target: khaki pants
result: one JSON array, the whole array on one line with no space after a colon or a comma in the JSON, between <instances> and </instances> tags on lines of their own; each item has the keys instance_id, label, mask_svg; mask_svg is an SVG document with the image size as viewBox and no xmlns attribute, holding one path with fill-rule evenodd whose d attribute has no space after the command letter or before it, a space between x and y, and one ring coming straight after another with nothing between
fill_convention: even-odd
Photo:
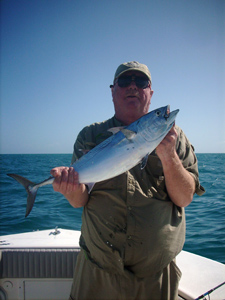
<instances>
[{"instance_id":1,"label":"khaki pants","mask_svg":"<svg viewBox=\"0 0 225 300\"><path fill-rule=\"evenodd\" d=\"M165 268L154 276L143 278L138 278L128 271L124 271L124 275L110 274L101 269L89 260L86 259L82 250L77 259L75 270L73 283L69 300L152 300L156 299L174 300L178 298L178 286L181 273L179 269L173 261Z\"/></svg>"}]
</instances>

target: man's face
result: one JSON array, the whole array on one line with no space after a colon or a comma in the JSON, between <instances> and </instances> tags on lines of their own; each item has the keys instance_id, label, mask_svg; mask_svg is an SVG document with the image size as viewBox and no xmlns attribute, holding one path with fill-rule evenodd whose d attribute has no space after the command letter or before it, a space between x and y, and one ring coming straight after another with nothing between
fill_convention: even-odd
<instances>
[{"instance_id":1,"label":"man's face","mask_svg":"<svg viewBox=\"0 0 225 300\"><path fill-rule=\"evenodd\" d=\"M153 94L153 90L151 90L150 83L147 88L143 89L136 86L135 81L132 81L128 87L119 87L118 82L112 88L112 96L115 109L115 115L121 122L129 123L133 122L144 115L148 113L149 107L151 102L151 98ZM123 74L122 76L129 76L134 75L140 77L146 78L145 75L140 72L136 71L130 71ZM129 124L124 124L127 125Z\"/></svg>"}]
</instances>

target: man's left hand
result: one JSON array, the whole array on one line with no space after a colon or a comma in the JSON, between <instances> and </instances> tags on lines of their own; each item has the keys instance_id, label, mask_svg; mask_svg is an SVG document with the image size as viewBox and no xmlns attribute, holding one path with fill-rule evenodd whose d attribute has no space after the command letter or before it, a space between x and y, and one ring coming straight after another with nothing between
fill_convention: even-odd
<instances>
[{"instance_id":1,"label":"man's left hand","mask_svg":"<svg viewBox=\"0 0 225 300\"><path fill-rule=\"evenodd\" d=\"M162 161L170 159L176 155L176 143L178 135L174 125L165 137L161 142L156 148L156 153L160 159Z\"/></svg>"}]
</instances>

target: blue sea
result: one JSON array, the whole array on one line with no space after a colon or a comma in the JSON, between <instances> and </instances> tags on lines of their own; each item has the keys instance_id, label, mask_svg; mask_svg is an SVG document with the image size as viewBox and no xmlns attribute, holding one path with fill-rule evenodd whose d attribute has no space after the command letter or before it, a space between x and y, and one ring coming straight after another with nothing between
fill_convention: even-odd
<instances>
[{"instance_id":1,"label":"blue sea","mask_svg":"<svg viewBox=\"0 0 225 300\"><path fill-rule=\"evenodd\" d=\"M70 165L71 154L24 154L18 155L0 155L0 162L1 166L0 177L0 235L5 235L54 228L58 226L59 228L80 230L82 209L75 209L65 200L61 194L54 192L51 185L40 188L32 211L29 216L25 219L26 203L26 192L24 188L14 180L6 175L8 173L15 173L25 177L32 181L37 182L42 181L50 176L49 170L55 166ZM200 180L202 185L206 189L206 193L200 197L195 195L192 203L186 209L186 221L187 225L186 238L184 250L197 254L225 263L225 154L197 154L199 165Z\"/></svg>"}]
</instances>

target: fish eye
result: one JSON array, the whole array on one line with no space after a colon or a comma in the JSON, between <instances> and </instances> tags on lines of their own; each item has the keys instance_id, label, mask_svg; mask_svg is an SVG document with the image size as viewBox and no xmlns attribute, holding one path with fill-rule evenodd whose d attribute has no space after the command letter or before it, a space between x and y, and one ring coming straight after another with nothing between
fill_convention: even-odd
<instances>
[{"instance_id":1,"label":"fish eye","mask_svg":"<svg viewBox=\"0 0 225 300\"><path fill-rule=\"evenodd\" d=\"M159 116L160 116L161 112L158 110L157 112L156 110L156 115Z\"/></svg>"}]
</instances>

